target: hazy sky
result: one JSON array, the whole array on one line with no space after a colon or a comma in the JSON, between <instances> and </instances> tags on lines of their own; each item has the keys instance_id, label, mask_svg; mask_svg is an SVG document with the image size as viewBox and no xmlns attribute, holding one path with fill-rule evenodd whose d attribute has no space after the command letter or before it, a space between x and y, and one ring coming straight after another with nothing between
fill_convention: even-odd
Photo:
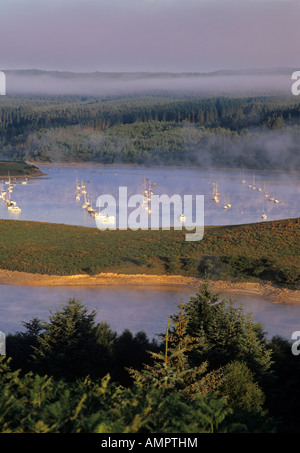
<instances>
[{"instance_id":1,"label":"hazy sky","mask_svg":"<svg viewBox=\"0 0 300 453\"><path fill-rule=\"evenodd\" d=\"M220 69L238 69L242 68L287 66L300 68L299 32L300 26L300 0L0 0L0 69L21 69L33 68L53 70L88 71L166 71L177 72L210 71Z\"/></svg>"}]
</instances>

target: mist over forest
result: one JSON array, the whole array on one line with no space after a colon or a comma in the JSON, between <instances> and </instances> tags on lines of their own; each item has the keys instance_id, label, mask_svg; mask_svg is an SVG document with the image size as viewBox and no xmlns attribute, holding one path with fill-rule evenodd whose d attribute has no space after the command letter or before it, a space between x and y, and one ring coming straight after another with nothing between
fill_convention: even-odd
<instances>
[{"instance_id":1,"label":"mist over forest","mask_svg":"<svg viewBox=\"0 0 300 453\"><path fill-rule=\"evenodd\" d=\"M268 69L230 70L222 70L210 72L183 72L179 73L163 72L101 72L81 73L62 71L46 71L34 69L30 70L5 70L8 94L57 95L86 95L93 96L114 95L138 93L150 93L158 91L191 92L217 94L270 93L277 92L289 94L291 90L291 75L298 68L272 68Z\"/></svg>"},{"instance_id":2,"label":"mist over forest","mask_svg":"<svg viewBox=\"0 0 300 453\"><path fill-rule=\"evenodd\" d=\"M300 105L298 97L291 93L293 68L279 68L274 69L234 71L222 70L209 73L154 73L140 72L106 73L102 72L84 73L32 70L6 70L7 95L0 98L0 157L7 160L25 160L39 162L94 162L106 164L183 165L218 168L237 168L269 170L300 170Z\"/></svg>"}]
</instances>

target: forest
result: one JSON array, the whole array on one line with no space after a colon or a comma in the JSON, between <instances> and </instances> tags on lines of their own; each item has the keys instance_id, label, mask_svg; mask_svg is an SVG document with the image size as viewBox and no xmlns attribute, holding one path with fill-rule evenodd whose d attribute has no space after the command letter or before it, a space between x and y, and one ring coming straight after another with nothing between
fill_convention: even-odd
<instances>
[{"instance_id":1,"label":"forest","mask_svg":"<svg viewBox=\"0 0 300 453\"><path fill-rule=\"evenodd\" d=\"M300 170L300 147L299 133L300 103L295 100L295 96L271 95L233 96L206 96L198 94L166 92L159 93L110 95L100 97L86 96L7 96L0 102L0 158L11 160L24 160L36 162L96 162L106 164L116 163L154 165L189 165L220 168L234 168Z\"/></svg>"},{"instance_id":2,"label":"forest","mask_svg":"<svg viewBox=\"0 0 300 453\"><path fill-rule=\"evenodd\" d=\"M6 355L0 358L0 432L5 433L241 433L299 433L297 420L299 409L299 357L292 353L290 340L277 336L268 340L262 325L253 321L251 313L246 313L231 300L211 291L208 280L199 292L186 302L178 301L177 310L166 321L166 329L158 339L149 339L142 330L134 334L127 329L120 333L113 331L107 322L95 322L96 311L89 312L80 299L73 298L63 302L61 307L50 314L48 320L34 319L23 323L23 330L6 336Z\"/></svg>"}]
</instances>

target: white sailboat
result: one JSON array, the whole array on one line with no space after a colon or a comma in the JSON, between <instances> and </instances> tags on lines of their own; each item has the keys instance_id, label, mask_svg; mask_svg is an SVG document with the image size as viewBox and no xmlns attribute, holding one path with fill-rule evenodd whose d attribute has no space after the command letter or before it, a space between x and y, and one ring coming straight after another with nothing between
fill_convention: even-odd
<instances>
[{"instance_id":1,"label":"white sailboat","mask_svg":"<svg viewBox=\"0 0 300 453\"><path fill-rule=\"evenodd\" d=\"M84 204L82 206L83 209L85 209L89 206L89 202L87 200L86 196L86 192L84 192Z\"/></svg>"},{"instance_id":2,"label":"white sailboat","mask_svg":"<svg viewBox=\"0 0 300 453\"><path fill-rule=\"evenodd\" d=\"M264 203L265 197L263 197L263 209L261 217L264 221L265 220L267 219L267 215L265 213L264 207Z\"/></svg>"},{"instance_id":3,"label":"white sailboat","mask_svg":"<svg viewBox=\"0 0 300 453\"><path fill-rule=\"evenodd\" d=\"M267 219L267 216L263 211L262 215L262 219L265 220Z\"/></svg>"},{"instance_id":4,"label":"white sailboat","mask_svg":"<svg viewBox=\"0 0 300 453\"><path fill-rule=\"evenodd\" d=\"M82 180L80 189L82 194L86 194L87 193L85 184L84 184Z\"/></svg>"},{"instance_id":5,"label":"white sailboat","mask_svg":"<svg viewBox=\"0 0 300 453\"><path fill-rule=\"evenodd\" d=\"M25 172L25 179L20 183L23 185L27 185L28 181L26 174L26 170Z\"/></svg>"},{"instance_id":6,"label":"white sailboat","mask_svg":"<svg viewBox=\"0 0 300 453\"><path fill-rule=\"evenodd\" d=\"M16 205L16 202L11 200L7 200L7 206L8 210L12 210Z\"/></svg>"},{"instance_id":7,"label":"white sailboat","mask_svg":"<svg viewBox=\"0 0 300 453\"><path fill-rule=\"evenodd\" d=\"M78 182L78 179L76 175L76 186L75 184L76 191L77 191L81 190L81 186Z\"/></svg>"},{"instance_id":8,"label":"white sailboat","mask_svg":"<svg viewBox=\"0 0 300 453\"><path fill-rule=\"evenodd\" d=\"M99 210L94 212L94 217L100 221L101 223L105 223L114 224L115 222L115 218L114 216L110 216L107 214L101 214L100 210L100 206L99 209Z\"/></svg>"},{"instance_id":9,"label":"white sailboat","mask_svg":"<svg viewBox=\"0 0 300 453\"><path fill-rule=\"evenodd\" d=\"M4 201L7 193L5 189L4 191L3 185L3 181L2 180L1 186L0 199L1 197Z\"/></svg>"},{"instance_id":10,"label":"white sailboat","mask_svg":"<svg viewBox=\"0 0 300 453\"><path fill-rule=\"evenodd\" d=\"M213 183L213 195L212 199L217 203L219 203L219 198L220 194L218 192L217 187L217 183Z\"/></svg>"},{"instance_id":11,"label":"white sailboat","mask_svg":"<svg viewBox=\"0 0 300 453\"><path fill-rule=\"evenodd\" d=\"M10 212L15 213L19 213L21 212L21 208L16 205L15 205L10 208Z\"/></svg>"},{"instance_id":12,"label":"white sailboat","mask_svg":"<svg viewBox=\"0 0 300 453\"><path fill-rule=\"evenodd\" d=\"M224 205L224 209L230 209L232 205L229 203L229 195L227 195L227 200L226 198L227 203Z\"/></svg>"},{"instance_id":13,"label":"white sailboat","mask_svg":"<svg viewBox=\"0 0 300 453\"><path fill-rule=\"evenodd\" d=\"M244 183L245 185L246 181L243 175L243 171L241 169L241 181L243 185Z\"/></svg>"},{"instance_id":14,"label":"white sailboat","mask_svg":"<svg viewBox=\"0 0 300 453\"><path fill-rule=\"evenodd\" d=\"M90 215L94 217L97 211L92 207L92 201L91 204L87 207L87 211Z\"/></svg>"}]
</instances>

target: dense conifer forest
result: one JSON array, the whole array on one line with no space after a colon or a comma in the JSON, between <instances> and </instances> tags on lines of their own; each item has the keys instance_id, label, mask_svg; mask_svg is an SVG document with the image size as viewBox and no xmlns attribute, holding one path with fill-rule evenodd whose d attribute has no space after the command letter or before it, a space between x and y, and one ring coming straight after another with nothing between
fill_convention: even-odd
<instances>
[{"instance_id":1,"label":"dense conifer forest","mask_svg":"<svg viewBox=\"0 0 300 453\"><path fill-rule=\"evenodd\" d=\"M203 167L300 170L299 128L300 104L295 100L295 96L270 95L242 96L208 96L196 94L163 92L159 93L110 95L100 97L86 96L7 96L0 102L0 149L2 158L13 160L24 160L42 162L89 162L158 165L195 165Z\"/></svg>"}]
</instances>

